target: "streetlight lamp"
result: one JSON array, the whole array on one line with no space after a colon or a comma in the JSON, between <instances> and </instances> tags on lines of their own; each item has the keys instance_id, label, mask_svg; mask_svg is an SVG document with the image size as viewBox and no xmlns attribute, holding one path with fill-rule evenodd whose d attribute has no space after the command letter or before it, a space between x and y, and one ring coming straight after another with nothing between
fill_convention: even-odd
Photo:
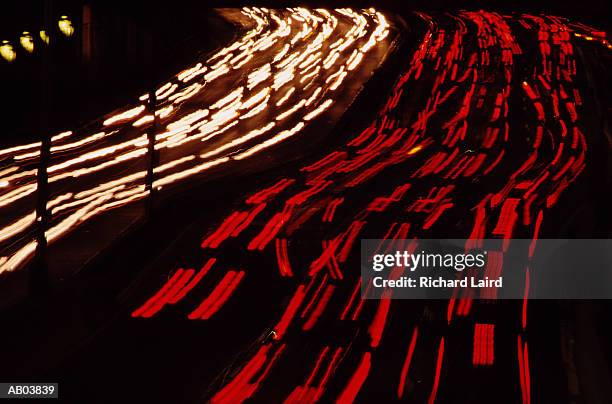
<instances>
[{"instance_id":1,"label":"streetlight lamp","mask_svg":"<svg viewBox=\"0 0 612 404\"><path fill-rule=\"evenodd\" d=\"M58 21L58 26L61 32L67 37L68 37L72 36L74 32L74 28L71 21L69 20L67 16L63 15L62 17L61 15L59 22Z\"/></svg>"},{"instance_id":2,"label":"streetlight lamp","mask_svg":"<svg viewBox=\"0 0 612 404\"><path fill-rule=\"evenodd\" d=\"M28 31L24 31L21 36L20 39L20 43L23 48L29 53L32 53L34 50L34 43L33 38Z\"/></svg>"},{"instance_id":3,"label":"streetlight lamp","mask_svg":"<svg viewBox=\"0 0 612 404\"><path fill-rule=\"evenodd\" d=\"M7 40L3 40L1 45L0 46L0 55L9 63L14 61L16 57L16 53L11 44Z\"/></svg>"}]
</instances>

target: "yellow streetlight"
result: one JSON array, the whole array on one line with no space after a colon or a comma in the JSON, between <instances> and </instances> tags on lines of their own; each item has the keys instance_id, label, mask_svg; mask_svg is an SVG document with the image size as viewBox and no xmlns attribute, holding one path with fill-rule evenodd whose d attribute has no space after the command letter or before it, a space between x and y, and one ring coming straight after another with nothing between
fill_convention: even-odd
<instances>
[{"instance_id":1,"label":"yellow streetlight","mask_svg":"<svg viewBox=\"0 0 612 404\"><path fill-rule=\"evenodd\" d=\"M60 30L65 36L70 37L74 32L74 27L72 26L72 22L69 20L67 16L61 16L58 25L60 29Z\"/></svg>"},{"instance_id":2,"label":"yellow streetlight","mask_svg":"<svg viewBox=\"0 0 612 404\"><path fill-rule=\"evenodd\" d=\"M20 43L23 48L29 53L32 53L34 50L34 44L33 39L29 32L25 31L21 35L20 39Z\"/></svg>"},{"instance_id":3,"label":"yellow streetlight","mask_svg":"<svg viewBox=\"0 0 612 404\"><path fill-rule=\"evenodd\" d=\"M16 53L13 48L11 44L7 40L3 40L1 45L0 46L0 54L6 61L10 62L14 61L16 57Z\"/></svg>"},{"instance_id":4,"label":"yellow streetlight","mask_svg":"<svg viewBox=\"0 0 612 404\"><path fill-rule=\"evenodd\" d=\"M50 39L48 35L45 30L41 30L39 34L41 39L44 43L48 45L50 41Z\"/></svg>"}]
</instances>

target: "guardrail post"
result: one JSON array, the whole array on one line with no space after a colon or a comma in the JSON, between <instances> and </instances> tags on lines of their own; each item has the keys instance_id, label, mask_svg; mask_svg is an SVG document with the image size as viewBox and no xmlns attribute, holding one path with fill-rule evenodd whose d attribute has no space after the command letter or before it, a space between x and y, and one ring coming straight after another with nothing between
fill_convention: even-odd
<instances>
[{"instance_id":1,"label":"guardrail post","mask_svg":"<svg viewBox=\"0 0 612 404\"><path fill-rule=\"evenodd\" d=\"M157 105L156 90L154 69L155 39L153 31L151 32L150 61L149 65L150 71L150 86L148 104L149 113L153 115L153 120L147 132L148 144L147 154L148 156L148 161L145 187L148 192L145 204L145 211L146 219L149 220L153 214L154 204L154 198L155 190L153 184L155 180L154 170L158 163L158 156L155 147L155 140L157 132L158 120L156 113Z\"/></svg>"},{"instance_id":2,"label":"guardrail post","mask_svg":"<svg viewBox=\"0 0 612 404\"><path fill-rule=\"evenodd\" d=\"M34 297L46 294L49 288L49 281L46 232L49 227L50 219L47 207L49 198L48 179L48 168L50 159L51 139L49 132L50 78L50 52L49 46L42 46L41 81L41 93L39 113L39 134L41 138L39 161L37 172L36 225L36 247L34 261L31 266L29 279L30 295ZM53 0L43 0L43 13L44 29L49 32L52 26Z\"/></svg>"}]
</instances>

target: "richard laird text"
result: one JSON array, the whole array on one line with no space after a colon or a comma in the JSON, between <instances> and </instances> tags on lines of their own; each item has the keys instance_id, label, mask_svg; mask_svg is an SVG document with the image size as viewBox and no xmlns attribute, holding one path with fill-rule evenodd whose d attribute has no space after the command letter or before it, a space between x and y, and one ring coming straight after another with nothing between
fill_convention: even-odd
<instances>
[{"instance_id":1,"label":"richard laird text","mask_svg":"<svg viewBox=\"0 0 612 404\"><path fill-rule=\"evenodd\" d=\"M434 277L422 276L417 279L404 276L397 279L391 280L378 277L373 277L373 286L377 288L448 288L461 287L465 288L469 287L474 288L502 288L503 284L503 277L494 278L485 277L481 279L474 277L467 277L460 279L446 279L442 277Z\"/></svg>"}]
</instances>

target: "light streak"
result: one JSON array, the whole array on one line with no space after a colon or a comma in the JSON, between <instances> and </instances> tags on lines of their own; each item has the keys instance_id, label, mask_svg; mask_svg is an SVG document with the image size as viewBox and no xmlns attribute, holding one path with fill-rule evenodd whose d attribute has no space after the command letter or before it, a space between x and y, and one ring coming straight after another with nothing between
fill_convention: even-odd
<instances>
[{"instance_id":1,"label":"light streak","mask_svg":"<svg viewBox=\"0 0 612 404\"><path fill-rule=\"evenodd\" d=\"M381 31L380 17L368 11L309 9L270 10L263 8L244 8L241 12L255 23L246 33L205 61L200 61L183 69L155 90L158 106L154 114L159 118L159 131L155 136L154 149L160 153L162 163L153 169L156 175L154 188L159 189L217 167L258 154L304 131L308 123L336 102L331 98L321 99L330 90L339 89L351 71L357 70L362 61L357 55L364 53L365 35ZM146 172L132 167L147 154L148 137L144 132L154 118L148 107L149 94L142 94L136 103L114 112L83 128L65 131L52 137L51 160L48 170L51 187L66 186L70 180L79 179L56 205L51 206L52 224L48 232L48 241L52 242L94 216L146 197L143 182ZM3 165L0 169L0 208L32 200L36 190L36 170L31 167L40 154L40 141L0 149ZM0 240L1 272L14 269L31 257L36 243L27 237L32 219L31 212L6 215L0 222ZM328 75L322 72L323 57L332 51L340 73L324 83ZM60 22L65 36L75 33L70 20L64 16ZM215 86L218 79L241 77L224 90L225 83ZM300 98L283 111L275 109L289 103L299 93ZM241 135L238 124L256 128ZM12 47L4 46L3 57L11 57ZM171 159L164 162L164 150L173 150ZM201 103L201 99L216 93L215 99Z\"/></svg>"}]
</instances>

